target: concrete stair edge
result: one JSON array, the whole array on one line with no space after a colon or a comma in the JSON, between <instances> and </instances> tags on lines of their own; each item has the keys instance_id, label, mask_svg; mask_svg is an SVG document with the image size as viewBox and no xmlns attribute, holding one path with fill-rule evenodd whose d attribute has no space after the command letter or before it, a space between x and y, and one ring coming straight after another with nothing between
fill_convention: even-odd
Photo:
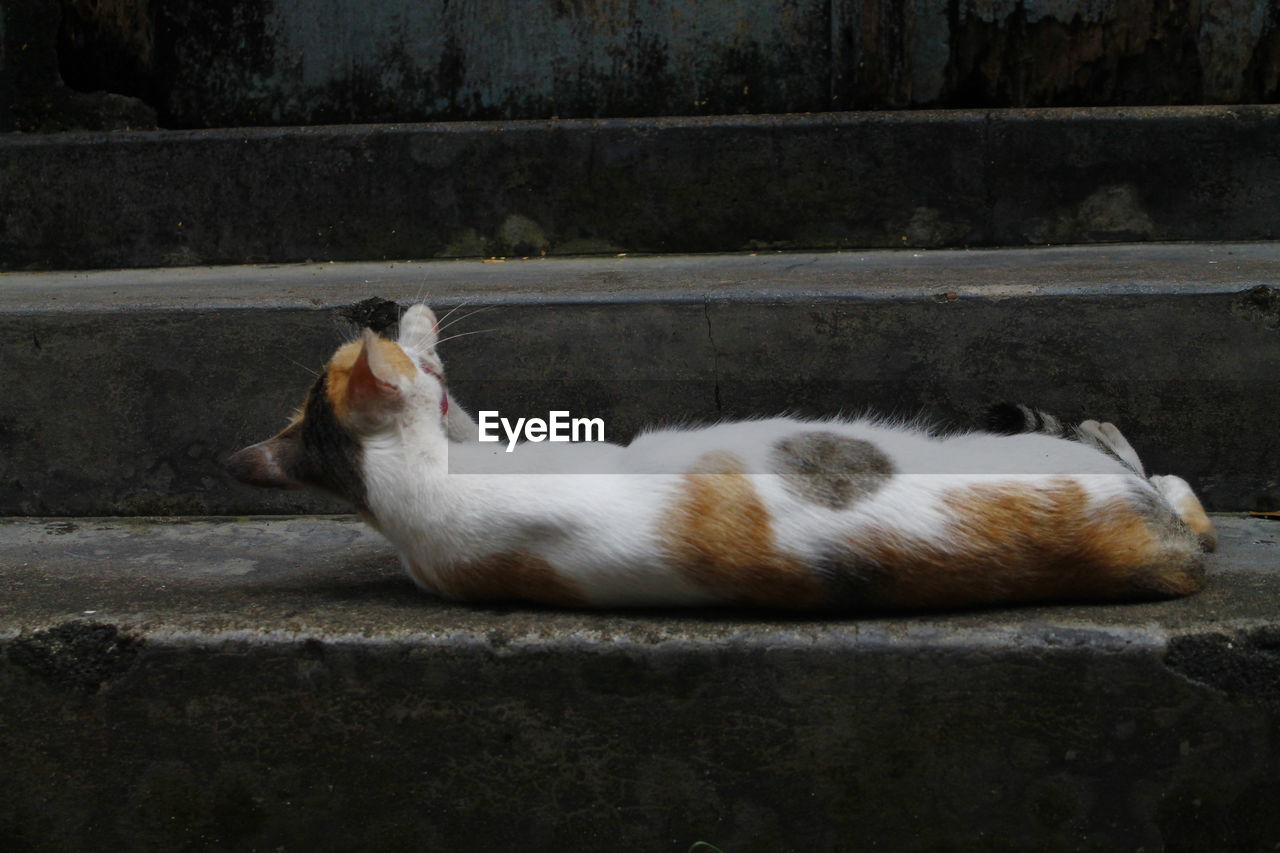
<instances>
[{"instance_id":1,"label":"concrete stair edge","mask_svg":"<svg viewBox=\"0 0 1280 853\"><path fill-rule=\"evenodd\" d=\"M598 613L442 604L419 592L401 572L388 546L352 519L0 519L0 748L7 757L0 778L21 779L0 807L0 833L19 849L312 846L320 850L405 847L593 850L608 842L685 851L699 839L727 849L1048 849L1265 849L1280 833L1274 803L1280 706L1274 657L1280 579L1274 522L1219 516L1224 546L1210 561L1210 585L1189 600L1122 606L1061 606L847 619L725 612Z\"/></svg>"},{"instance_id":2,"label":"concrete stair edge","mask_svg":"<svg viewBox=\"0 0 1280 853\"><path fill-rule=\"evenodd\" d=\"M1280 105L880 113L319 127L1 136L0 268L96 268L261 262L664 252L1024 245L1144 241L1275 239L1274 209L1280 196Z\"/></svg>"}]
</instances>

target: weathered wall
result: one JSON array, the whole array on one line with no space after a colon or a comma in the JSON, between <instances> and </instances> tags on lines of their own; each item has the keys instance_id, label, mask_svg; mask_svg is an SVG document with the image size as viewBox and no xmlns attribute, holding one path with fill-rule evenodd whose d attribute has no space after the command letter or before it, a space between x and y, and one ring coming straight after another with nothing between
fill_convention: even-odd
<instances>
[{"instance_id":1,"label":"weathered wall","mask_svg":"<svg viewBox=\"0 0 1280 853\"><path fill-rule=\"evenodd\" d=\"M718 114L924 107L1055 106L1272 102L1280 91L1280 4L1275 0L878 0L516 0L499 4L478 0L382 0L365 4L334 0L98 0L63 0L61 22L56 4L9 0L5 14L25 23L37 14L44 29L23 41L47 62L56 57L64 79L76 89L137 96L156 110L165 126L188 127L427 120ZM26 103L19 111L28 127L40 127L41 111ZM12 61L0 70L12 82ZM69 122L44 115L55 128Z\"/></svg>"},{"instance_id":2,"label":"weathered wall","mask_svg":"<svg viewBox=\"0 0 1280 853\"><path fill-rule=\"evenodd\" d=\"M46 0L3 0L0 4L0 131L22 131L105 130L156 127L156 111L141 99L120 93L138 88L114 85L116 81L99 75L92 80L77 81L83 91L68 86L63 79L58 46L60 28L63 24L57 4ZM129 60L119 50L112 52L110 62L115 65Z\"/></svg>"}]
</instances>

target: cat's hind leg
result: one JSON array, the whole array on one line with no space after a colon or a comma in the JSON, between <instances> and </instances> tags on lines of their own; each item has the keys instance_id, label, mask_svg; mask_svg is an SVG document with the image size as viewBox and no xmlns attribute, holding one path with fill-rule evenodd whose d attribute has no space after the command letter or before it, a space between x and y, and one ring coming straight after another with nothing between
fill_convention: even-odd
<instances>
[{"instance_id":1,"label":"cat's hind leg","mask_svg":"<svg viewBox=\"0 0 1280 853\"><path fill-rule=\"evenodd\" d=\"M1183 522L1196 536L1202 551L1211 552L1216 550L1218 540L1215 527L1205 511L1202 504L1186 481L1176 475L1157 475L1149 478L1151 483L1168 503Z\"/></svg>"},{"instance_id":2,"label":"cat's hind leg","mask_svg":"<svg viewBox=\"0 0 1280 853\"><path fill-rule=\"evenodd\" d=\"M1156 475L1148 479L1185 525L1196 537L1202 552L1213 552L1217 546L1217 533L1202 504L1186 481L1176 475ZM1077 427L1077 434L1081 440L1094 445L1118 459L1141 476L1146 476L1145 468L1136 452L1121 432L1111 423L1086 420Z\"/></svg>"},{"instance_id":3,"label":"cat's hind leg","mask_svg":"<svg viewBox=\"0 0 1280 853\"><path fill-rule=\"evenodd\" d=\"M1201 550L1212 553L1217 547L1217 533L1201 503L1187 482L1176 475L1156 475L1148 479L1183 522L1197 537ZM1096 446L1118 459L1141 476L1146 476L1143 463L1122 433L1111 423L1089 420L1081 423L1077 428L1077 433L1081 440Z\"/></svg>"}]
</instances>

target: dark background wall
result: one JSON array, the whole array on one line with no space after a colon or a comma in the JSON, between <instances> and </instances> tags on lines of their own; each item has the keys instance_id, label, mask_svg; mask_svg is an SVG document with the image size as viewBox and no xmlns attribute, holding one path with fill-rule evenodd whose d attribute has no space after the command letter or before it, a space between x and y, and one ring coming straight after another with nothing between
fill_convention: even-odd
<instances>
[{"instance_id":1,"label":"dark background wall","mask_svg":"<svg viewBox=\"0 0 1280 853\"><path fill-rule=\"evenodd\" d=\"M0 28L0 129L46 130L148 126L195 127L438 120L648 116L940 107L1081 106L1275 102L1280 91L1280 3L1272 0L715 0L693 3L683 0L379 0L370 3L345 0L5 0Z\"/></svg>"}]
</instances>

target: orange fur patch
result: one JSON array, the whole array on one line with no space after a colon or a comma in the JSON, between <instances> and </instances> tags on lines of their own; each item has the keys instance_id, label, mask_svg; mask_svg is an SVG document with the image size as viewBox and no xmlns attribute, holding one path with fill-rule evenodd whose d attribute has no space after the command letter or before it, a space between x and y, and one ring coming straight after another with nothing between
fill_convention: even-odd
<instances>
[{"instance_id":1,"label":"orange fur patch","mask_svg":"<svg viewBox=\"0 0 1280 853\"><path fill-rule=\"evenodd\" d=\"M867 603L911 607L954 606L983 603L1089 599L1126 599L1189 594L1199 589L1204 578L1197 551L1175 527L1166 524L1136 501L1116 499L1101 507L1090 507L1087 493L1078 483L1064 478L1044 488L1018 484L975 486L953 492L942 500L951 513L951 524L941 543L918 541L890 533L874 534L851 543L853 561L862 572Z\"/></svg>"},{"instance_id":2,"label":"orange fur patch","mask_svg":"<svg viewBox=\"0 0 1280 853\"><path fill-rule=\"evenodd\" d=\"M673 565L689 579L727 602L790 608L811 608L824 604L822 589L807 566L776 551L769 513L738 458L724 451L704 455L697 467L685 476L682 496L666 515L667 543Z\"/></svg>"},{"instance_id":3,"label":"orange fur patch","mask_svg":"<svg viewBox=\"0 0 1280 853\"><path fill-rule=\"evenodd\" d=\"M351 373L363 349L363 341L354 341L343 345L335 353L325 368L327 373L326 395L337 417L342 421L348 413L348 386Z\"/></svg>"},{"instance_id":4,"label":"orange fur patch","mask_svg":"<svg viewBox=\"0 0 1280 853\"><path fill-rule=\"evenodd\" d=\"M359 340L345 344L337 350L326 366L328 375L326 396L339 420L346 420L351 410L351 385L353 373L368 367L360 362L364 347L364 340ZM412 360L396 343L382 338L375 338L374 343L383 359L404 378L412 377L417 369Z\"/></svg>"},{"instance_id":5,"label":"orange fur patch","mask_svg":"<svg viewBox=\"0 0 1280 853\"><path fill-rule=\"evenodd\" d=\"M441 595L458 600L523 600L555 605L583 605L582 597L571 581L556 571L552 565L543 558L525 552L511 552L453 565L439 572Z\"/></svg>"},{"instance_id":6,"label":"orange fur patch","mask_svg":"<svg viewBox=\"0 0 1280 853\"><path fill-rule=\"evenodd\" d=\"M403 378L411 378L416 374L417 368L414 362L396 342L381 338L376 338L376 345L385 361Z\"/></svg>"}]
</instances>

